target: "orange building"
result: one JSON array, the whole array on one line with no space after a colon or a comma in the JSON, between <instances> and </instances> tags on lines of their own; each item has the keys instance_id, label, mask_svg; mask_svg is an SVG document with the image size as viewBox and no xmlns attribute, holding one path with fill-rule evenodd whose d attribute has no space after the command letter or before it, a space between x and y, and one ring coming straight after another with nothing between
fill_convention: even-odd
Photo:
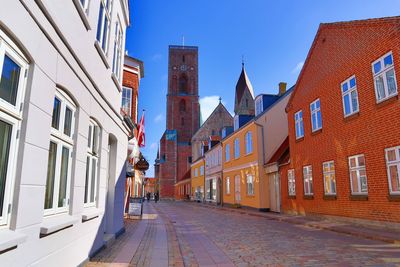
<instances>
[{"instance_id":1,"label":"orange building","mask_svg":"<svg viewBox=\"0 0 400 267\"><path fill-rule=\"evenodd\" d=\"M400 69L400 17L321 24L311 47L287 108L289 127L290 163L279 170L282 180L282 210L289 213L330 215L383 221L400 222L400 138L399 123L400 106L398 95L398 84Z\"/></svg>"}]
</instances>

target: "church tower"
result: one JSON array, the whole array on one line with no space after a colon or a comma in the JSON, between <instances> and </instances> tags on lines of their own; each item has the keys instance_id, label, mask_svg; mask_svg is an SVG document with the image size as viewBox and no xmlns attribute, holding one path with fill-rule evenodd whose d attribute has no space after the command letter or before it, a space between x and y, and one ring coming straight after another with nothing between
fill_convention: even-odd
<instances>
[{"instance_id":1,"label":"church tower","mask_svg":"<svg viewBox=\"0 0 400 267\"><path fill-rule=\"evenodd\" d=\"M175 192L178 183L180 185L188 183L187 190L190 191L190 166L192 159L191 139L194 133L199 129L200 123L200 110L198 90L198 48L193 46L169 46L168 79L167 107L166 124L166 130L160 141L160 152L156 161L157 167L157 178L159 178L160 188L160 196L164 198L173 198L176 196Z\"/></svg>"},{"instance_id":2,"label":"church tower","mask_svg":"<svg viewBox=\"0 0 400 267\"><path fill-rule=\"evenodd\" d=\"M236 85L235 98L235 104L234 109L235 115L247 115L254 116L255 114L254 93L253 88L245 70L244 63L242 63L242 70L240 76Z\"/></svg>"}]
</instances>

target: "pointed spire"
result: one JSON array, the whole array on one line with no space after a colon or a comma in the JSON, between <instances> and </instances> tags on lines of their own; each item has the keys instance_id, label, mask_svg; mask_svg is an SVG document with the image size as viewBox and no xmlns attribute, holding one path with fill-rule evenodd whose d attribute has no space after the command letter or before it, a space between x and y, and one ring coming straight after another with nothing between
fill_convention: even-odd
<instances>
[{"instance_id":1,"label":"pointed spire","mask_svg":"<svg viewBox=\"0 0 400 267\"><path fill-rule=\"evenodd\" d=\"M221 104L222 99L223 98L219 97L219 103Z\"/></svg>"},{"instance_id":2,"label":"pointed spire","mask_svg":"<svg viewBox=\"0 0 400 267\"><path fill-rule=\"evenodd\" d=\"M248 115L253 114L254 100L254 93L252 85L247 75L244 65L244 61L242 58L242 72L241 70L240 76L236 85L235 100L235 109L234 107L235 114L239 114ZM243 106L242 101L245 101L244 104ZM246 100L243 100L245 96Z\"/></svg>"}]
</instances>

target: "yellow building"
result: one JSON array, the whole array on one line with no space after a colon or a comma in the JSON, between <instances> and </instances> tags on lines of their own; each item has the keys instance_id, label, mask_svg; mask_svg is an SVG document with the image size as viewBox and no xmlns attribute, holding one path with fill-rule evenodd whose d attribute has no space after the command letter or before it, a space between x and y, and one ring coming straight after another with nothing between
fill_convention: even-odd
<instances>
[{"instance_id":1,"label":"yellow building","mask_svg":"<svg viewBox=\"0 0 400 267\"><path fill-rule=\"evenodd\" d=\"M262 135L262 129L260 125L256 124L253 119L245 125L226 138L222 141L223 157L223 203L232 205L235 204L242 206L250 207L262 210L269 210L269 201L265 191L269 188L266 182L266 175L263 171L263 163L262 140L258 140Z\"/></svg>"},{"instance_id":2,"label":"yellow building","mask_svg":"<svg viewBox=\"0 0 400 267\"><path fill-rule=\"evenodd\" d=\"M192 194L191 199L194 200L199 201L203 201L204 199L204 193L205 173L205 164L204 157L201 157L191 164L191 185L192 191L191 189Z\"/></svg>"}]
</instances>

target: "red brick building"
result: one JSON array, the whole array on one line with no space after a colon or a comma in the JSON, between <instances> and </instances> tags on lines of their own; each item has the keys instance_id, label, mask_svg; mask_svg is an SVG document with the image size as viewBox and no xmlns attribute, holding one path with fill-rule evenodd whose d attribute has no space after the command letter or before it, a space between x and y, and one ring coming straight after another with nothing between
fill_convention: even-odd
<instances>
[{"instance_id":1,"label":"red brick building","mask_svg":"<svg viewBox=\"0 0 400 267\"><path fill-rule=\"evenodd\" d=\"M400 69L400 17L321 24L299 77L293 94L287 106L290 147L290 163L280 168L281 182L282 206L283 212L306 214L318 214L340 216L383 221L400 222L400 189L399 185L400 161L400 134L399 127L400 103L398 97L398 85Z\"/></svg>"},{"instance_id":2,"label":"red brick building","mask_svg":"<svg viewBox=\"0 0 400 267\"><path fill-rule=\"evenodd\" d=\"M168 80L167 109L166 129L160 141L160 147L155 168L155 176L160 180L160 197L165 198L171 198L175 197L175 186L179 183L186 183L190 185L190 167L192 150L191 149L191 141L192 135L196 132L199 127L200 119L200 111L198 89L198 48L191 46L169 46Z\"/></svg>"}]
</instances>

